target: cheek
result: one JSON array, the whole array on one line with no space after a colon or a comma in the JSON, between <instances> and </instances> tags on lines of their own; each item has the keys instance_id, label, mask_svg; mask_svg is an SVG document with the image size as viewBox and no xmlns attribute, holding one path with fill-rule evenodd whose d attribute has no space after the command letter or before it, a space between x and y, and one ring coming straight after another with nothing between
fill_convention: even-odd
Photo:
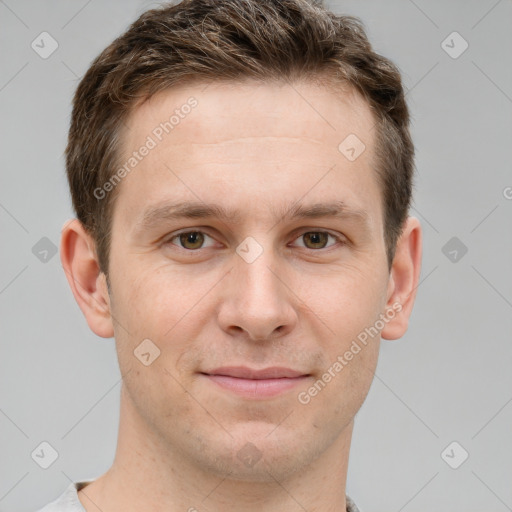
<instances>
[{"instance_id":1,"label":"cheek","mask_svg":"<svg viewBox=\"0 0 512 512\"><path fill-rule=\"evenodd\" d=\"M369 390L377 364L380 344L380 330L375 328L385 300L385 280L369 273L364 274L355 270L341 274L337 280L331 276L327 293L310 293L308 298L310 307L321 319L327 336L317 341L322 344L325 355L325 365L317 387L319 395L324 395L316 402L326 407L335 404L332 413L342 422L349 419L361 406Z\"/></svg>"},{"instance_id":2,"label":"cheek","mask_svg":"<svg viewBox=\"0 0 512 512\"><path fill-rule=\"evenodd\" d=\"M123 320L130 326L130 333L147 336L151 334L157 338L161 337L160 329L170 330L177 320L185 315L191 294L190 287L183 286L185 281L178 271L170 272L164 268L154 268L143 263L142 258L129 262L124 270L120 268L112 281L115 298L112 311L114 315Z\"/></svg>"},{"instance_id":3,"label":"cheek","mask_svg":"<svg viewBox=\"0 0 512 512\"><path fill-rule=\"evenodd\" d=\"M155 344L160 353L151 366L165 366L169 371L178 372L175 376L180 378L188 372L196 370L197 359L201 354L201 347L196 346L196 340L201 339L201 332L208 328L208 324L214 320L211 300L214 294L208 294L215 282L206 278L200 279L167 267L153 268L144 270L133 265L130 274L126 273L123 279L118 275L116 280L112 281L115 296L112 305L112 313L116 320L115 335L119 361L122 371L126 371L141 364L134 358L134 351L144 340L149 339ZM162 378L171 378L169 373Z\"/></svg>"},{"instance_id":4,"label":"cheek","mask_svg":"<svg viewBox=\"0 0 512 512\"><path fill-rule=\"evenodd\" d=\"M123 379L123 385L131 403L139 415L151 426L151 430L158 433L164 437L168 437L171 432L175 433L181 431L182 435L193 434L194 426L194 416L198 411L198 404L190 396L173 371L167 370L167 365L157 359L150 367L134 364L132 368Z\"/></svg>"},{"instance_id":5,"label":"cheek","mask_svg":"<svg viewBox=\"0 0 512 512\"><path fill-rule=\"evenodd\" d=\"M364 329L374 325L380 314L385 300L386 280L370 273L364 274L359 270L355 269L344 271L317 279L314 286L305 286L305 283L301 282L301 298L304 302L305 312L309 307L309 315L317 316L317 321L324 325L330 339L334 340L333 350L342 349L344 345L357 337Z\"/></svg>"},{"instance_id":6,"label":"cheek","mask_svg":"<svg viewBox=\"0 0 512 512\"><path fill-rule=\"evenodd\" d=\"M358 343L357 347L349 343L339 350L334 350L324 371L301 398L303 404L308 400L311 406L316 410L315 416L320 422L324 422L326 429L329 430L329 424L337 425L340 429L351 421L362 405L369 391L377 364L380 341L378 336L365 345Z\"/></svg>"}]
</instances>

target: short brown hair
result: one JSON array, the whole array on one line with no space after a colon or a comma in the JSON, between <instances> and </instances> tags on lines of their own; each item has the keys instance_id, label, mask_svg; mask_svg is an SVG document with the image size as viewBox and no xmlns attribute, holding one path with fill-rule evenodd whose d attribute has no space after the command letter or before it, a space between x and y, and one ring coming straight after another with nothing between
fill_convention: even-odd
<instances>
[{"instance_id":1,"label":"short brown hair","mask_svg":"<svg viewBox=\"0 0 512 512\"><path fill-rule=\"evenodd\" d=\"M370 106L376 121L376 174L382 193L385 242L389 269L393 261L396 245L410 208L414 162L414 150L409 131L409 114L398 68L391 62L373 51L360 20L351 16L338 16L326 9L320 0L184 0L178 4L168 4L146 12L96 58L80 82L75 94L66 155L67 174L76 215L95 242L100 268L107 276L113 206L119 186L100 200L94 192L111 178L119 165L123 123L135 106L155 93L189 81L295 80L319 80L322 76L331 85L347 84L361 94Z\"/></svg>"}]
</instances>

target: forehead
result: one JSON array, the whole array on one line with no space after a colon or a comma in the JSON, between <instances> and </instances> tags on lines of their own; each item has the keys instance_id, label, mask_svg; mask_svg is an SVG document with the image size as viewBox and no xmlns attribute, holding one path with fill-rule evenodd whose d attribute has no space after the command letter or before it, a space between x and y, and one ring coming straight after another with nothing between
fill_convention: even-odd
<instances>
[{"instance_id":1,"label":"forehead","mask_svg":"<svg viewBox=\"0 0 512 512\"><path fill-rule=\"evenodd\" d=\"M321 142L336 149L342 137L354 132L369 144L374 120L367 102L352 88L340 84L338 91L313 82L290 83L280 82L259 82L248 80L241 82L218 82L189 84L158 92L133 108L126 122L125 142L130 147L147 134L156 131L154 135L158 138L159 126L169 121L172 127L168 133L164 130L168 144L178 144L184 142L221 142L229 137L238 138L243 136L290 137L302 137Z\"/></svg>"},{"instance_id":2,"label":"forehead","mask_svg":"<svg viewBox=\"0 0 512 512\"><path fill-rule=\"evenodd\" d=\"M375 202L379 195L373 169L374 119L368 104L355 91L345 88L337 92L313 83L248 83L199 83L186 85L159 92L133 109L126 122L126 129L122 139L122 163L126 163L133 154L145 146L150 148L121 182L119 201L128 219L135 223L138 214L155 204L180 199L207 200L213 195L235 209L257 207L255 198L265 199L265 204L276 203L287 204L307 194L315 203L328 191L331 195L330 200L342 200L362 209L366 198L372 216L376 215ZM280 202L285 190L288 200Z\"/></svg>"}]
</instances>

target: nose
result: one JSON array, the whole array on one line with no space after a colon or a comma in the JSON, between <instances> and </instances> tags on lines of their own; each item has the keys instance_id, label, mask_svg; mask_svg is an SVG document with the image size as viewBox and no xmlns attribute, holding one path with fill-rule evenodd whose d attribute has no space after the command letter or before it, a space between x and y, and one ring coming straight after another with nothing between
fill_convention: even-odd
<instances>
[{"instance_id":1,"label":"nose","mask_svg":"<svg viewBox=\"0 0 512 512\"><path fill-rule=\"evenodd\" d=\"M274 340L291 332L297 323L297 312L293 305L293 301L297 299L286 280L286 275L280 275L279 266L277 259L270 250L265 250L256 260L249 263L235 253L233 267L224 281L224 289L222 295L222 302L219 309L218 320L222 329L232 335L244 337L254 341Z\"/></svg>"}]
</instances>

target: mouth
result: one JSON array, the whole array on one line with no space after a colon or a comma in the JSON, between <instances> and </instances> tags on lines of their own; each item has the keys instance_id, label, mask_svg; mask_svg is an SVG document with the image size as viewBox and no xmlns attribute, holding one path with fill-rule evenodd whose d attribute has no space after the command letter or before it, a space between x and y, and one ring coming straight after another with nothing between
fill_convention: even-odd
<instances>
[{"instance_id":1,"label":"mouth","mask_svg":"<svg viewBox=\"0 0 512 512\"><path fill-rule=\"evenodd\" d=\"M199 372L211 382L223 389L244 397L256 399L276 396L292 389L298 385L303 383L312 376L306 373L283 367L272 367L258 370L245 367L222 367L206 372Z\"/></svg>"}]
</instances>

